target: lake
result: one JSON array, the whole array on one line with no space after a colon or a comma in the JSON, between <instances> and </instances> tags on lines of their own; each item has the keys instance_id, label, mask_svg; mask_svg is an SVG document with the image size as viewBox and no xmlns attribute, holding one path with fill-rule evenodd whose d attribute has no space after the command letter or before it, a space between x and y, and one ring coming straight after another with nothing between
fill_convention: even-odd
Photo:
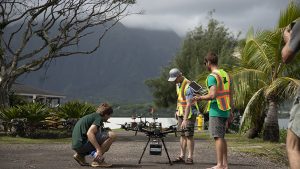
<instances>
[{"instance_id":1,"label":"lake","mask_svg":"<svg viewBox=\"0 0 300 169\"><path fill-rule=\"evenodd\" d=\"M120 124L124 124L125 122L129 123L134 121L129 117L113 117L115 118L110 118L109 121L111 123L105 123L105 127L108 127L112 129L116 129L120 128ZM163 123L162 124L162 127L169 127L171 125L175 125L177 122L175 118L159 118L155 121ZM280 130L281 129L285 129L287 128L289 119L279 119L278 121ZM150 118L146 118L146 121L153 122L153 119L149 117ZM139 119L135 119L136 123L137 122L141 121ZM143 121L145 121L145 118L142 118Z\"/></svg>"},{"instance_id":2,"label":"lake","mask_svg":"<svg viewBox=\"0 0 300 169\"><path fill-rule=\"evenodd\" d=\"M109 121L111 123L104 123L105 127L108 127L112 129L116 129L120 128L120 124L129 123L133 122L133 119L129 117L118 117L120 118L114 117L116 118L110 118ZM155 121L162 123L162 127L168 127L172 125L175 125L177 122L175 118L159 118ZM149 118L151 117L147 118L146 117L146 121L150 122L154 122L153 118ZM141 120L139 119L135 119L135 122L139 122ZM145 121L145 118L142 118L142 121Z\"/></svg>"},{"instance_id":3,"label":"lake","mask_svg":"<svg viewBox=\"0 0 300 169\"><path fill-rule=\"evenodd\" d=\"M278 119L279 127L281 129L287 129L288 125L289 119Z\"/></svg>"}]
</instances>

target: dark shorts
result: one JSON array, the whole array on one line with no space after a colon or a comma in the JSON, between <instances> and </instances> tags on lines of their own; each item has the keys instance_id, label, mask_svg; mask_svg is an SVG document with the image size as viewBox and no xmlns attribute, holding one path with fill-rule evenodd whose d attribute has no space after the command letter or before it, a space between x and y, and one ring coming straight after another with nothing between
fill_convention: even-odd
<instances>
[{"instance_id":1,"label":"dark shorts","mask_svg":"<svg viewBox=\"0 0 300 169\"><path fill-rule=\"evenodd\" d=\"M290 112L290 118L288 126L289 129L300 138L300 96L299 96L297 97L296 98L294 104ZM300 92L299 93L300 95Z\"/></svg>"},{"instance_id":2,"label":"dark shorts","mask_svg":"<svg viewBox=\"0 0 300 169\"><path fill-rule=\"evenodd\" d=\"M88 155L93 151L95 150L94 146L88 141L81 147L76 149L73 149L80 155ZM97 132L96 137L97 141L100 145L104 143L103 142L109 138L109 134L108 131L103 131L105 132Z\"/></svg>"},{"instance_id":3,"label":"dark shorts","mask_svg":"<svg viewBox=\"0 0 300 169\"><path fill-rule=\"evenodd\" d=\"M194 130L196 118L197 115L195 114L193 115L192 115L190 119L187 120L187 131L185 131L181 132L181 136L194 136ZM179 117L178 118L178 129L181 129L181 125L183 121L183 117L181 116Z\"/></svg>"},{"instance_id":4,"label":"dark shorts","mask_svg":"<svg viewBox=\"0 0 300 169\"><path fill-rule=\"evenodd\" d=\"M226 130L226 124L227 118L221 117L211 117L210 115L209 120L209 129L211 136L211 137L216 138L216 137L220 138L224 138Z\"/></svg>"}]
</instances>

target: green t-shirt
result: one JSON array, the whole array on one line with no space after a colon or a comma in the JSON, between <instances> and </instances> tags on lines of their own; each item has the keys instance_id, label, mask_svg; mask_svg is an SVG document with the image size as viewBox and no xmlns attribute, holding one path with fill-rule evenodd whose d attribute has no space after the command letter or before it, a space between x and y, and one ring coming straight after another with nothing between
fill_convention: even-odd
<instances>
[{"instance_id":1,"label":"green t-shirt","mask_svg":"<svg viewBox=\"0 0 300 169\"><path fill-rule=\"evenodd\" d=\"M91 125L93 124L99 127L104 125L101 117L99 113L93 113L83 117L78 121L74 127L72 134L72 147L73 149L77 149L79 148L88 141L87 134L87 132Z\"/></svg>"},{"instance_id":2,"label":"green t-shirt","mask_svg":"<svg viewBox=\"0 0 300 169\"><path fill-rule=\"evenodd\" d=\"M212 100L211 101L209 115L209 116L214 117L224 117L228 118L230 114L230 110L224 111L220 110L218 107L216 99L214 99ZM208 82L208 84L209 89L211 86L217 86L217 81L215 77L211 75L208 76L207 84Z\"/></svg>"}]
</instances>

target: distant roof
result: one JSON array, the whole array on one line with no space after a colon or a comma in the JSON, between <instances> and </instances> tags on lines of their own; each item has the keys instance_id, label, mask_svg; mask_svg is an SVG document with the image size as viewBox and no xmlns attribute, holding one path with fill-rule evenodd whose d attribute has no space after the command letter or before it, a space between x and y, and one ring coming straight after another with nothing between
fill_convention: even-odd
<instances>
[{"instance_id":1,"label":"distant roof","mask_svg":"<svg viewBox=\"0 0 300 169\"><path fill-rule=\"evenodd\" d=\"M67 96L60 94L54 92L41 89L26 85L18 83L14 83L16 84L13 84L11 90L17 95L29 96L33 96L33 95L45 97L58 98L64 98Z\"/></svg>"}]
</instances>

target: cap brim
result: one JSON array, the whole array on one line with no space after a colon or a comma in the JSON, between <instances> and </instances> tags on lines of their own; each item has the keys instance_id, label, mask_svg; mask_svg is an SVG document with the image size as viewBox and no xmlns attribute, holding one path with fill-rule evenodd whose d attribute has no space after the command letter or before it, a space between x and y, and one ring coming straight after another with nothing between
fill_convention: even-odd
<instances>
[{"instance_id":1,"label":"cap brim","mask_svg":"<svg viewBox=\"0 0 300 169\"><path fill-rule=\"evenodd\" d=\"M167 80L171 82L175 81L177 77L171 77Z\"/></svg>"}]
</instances>

